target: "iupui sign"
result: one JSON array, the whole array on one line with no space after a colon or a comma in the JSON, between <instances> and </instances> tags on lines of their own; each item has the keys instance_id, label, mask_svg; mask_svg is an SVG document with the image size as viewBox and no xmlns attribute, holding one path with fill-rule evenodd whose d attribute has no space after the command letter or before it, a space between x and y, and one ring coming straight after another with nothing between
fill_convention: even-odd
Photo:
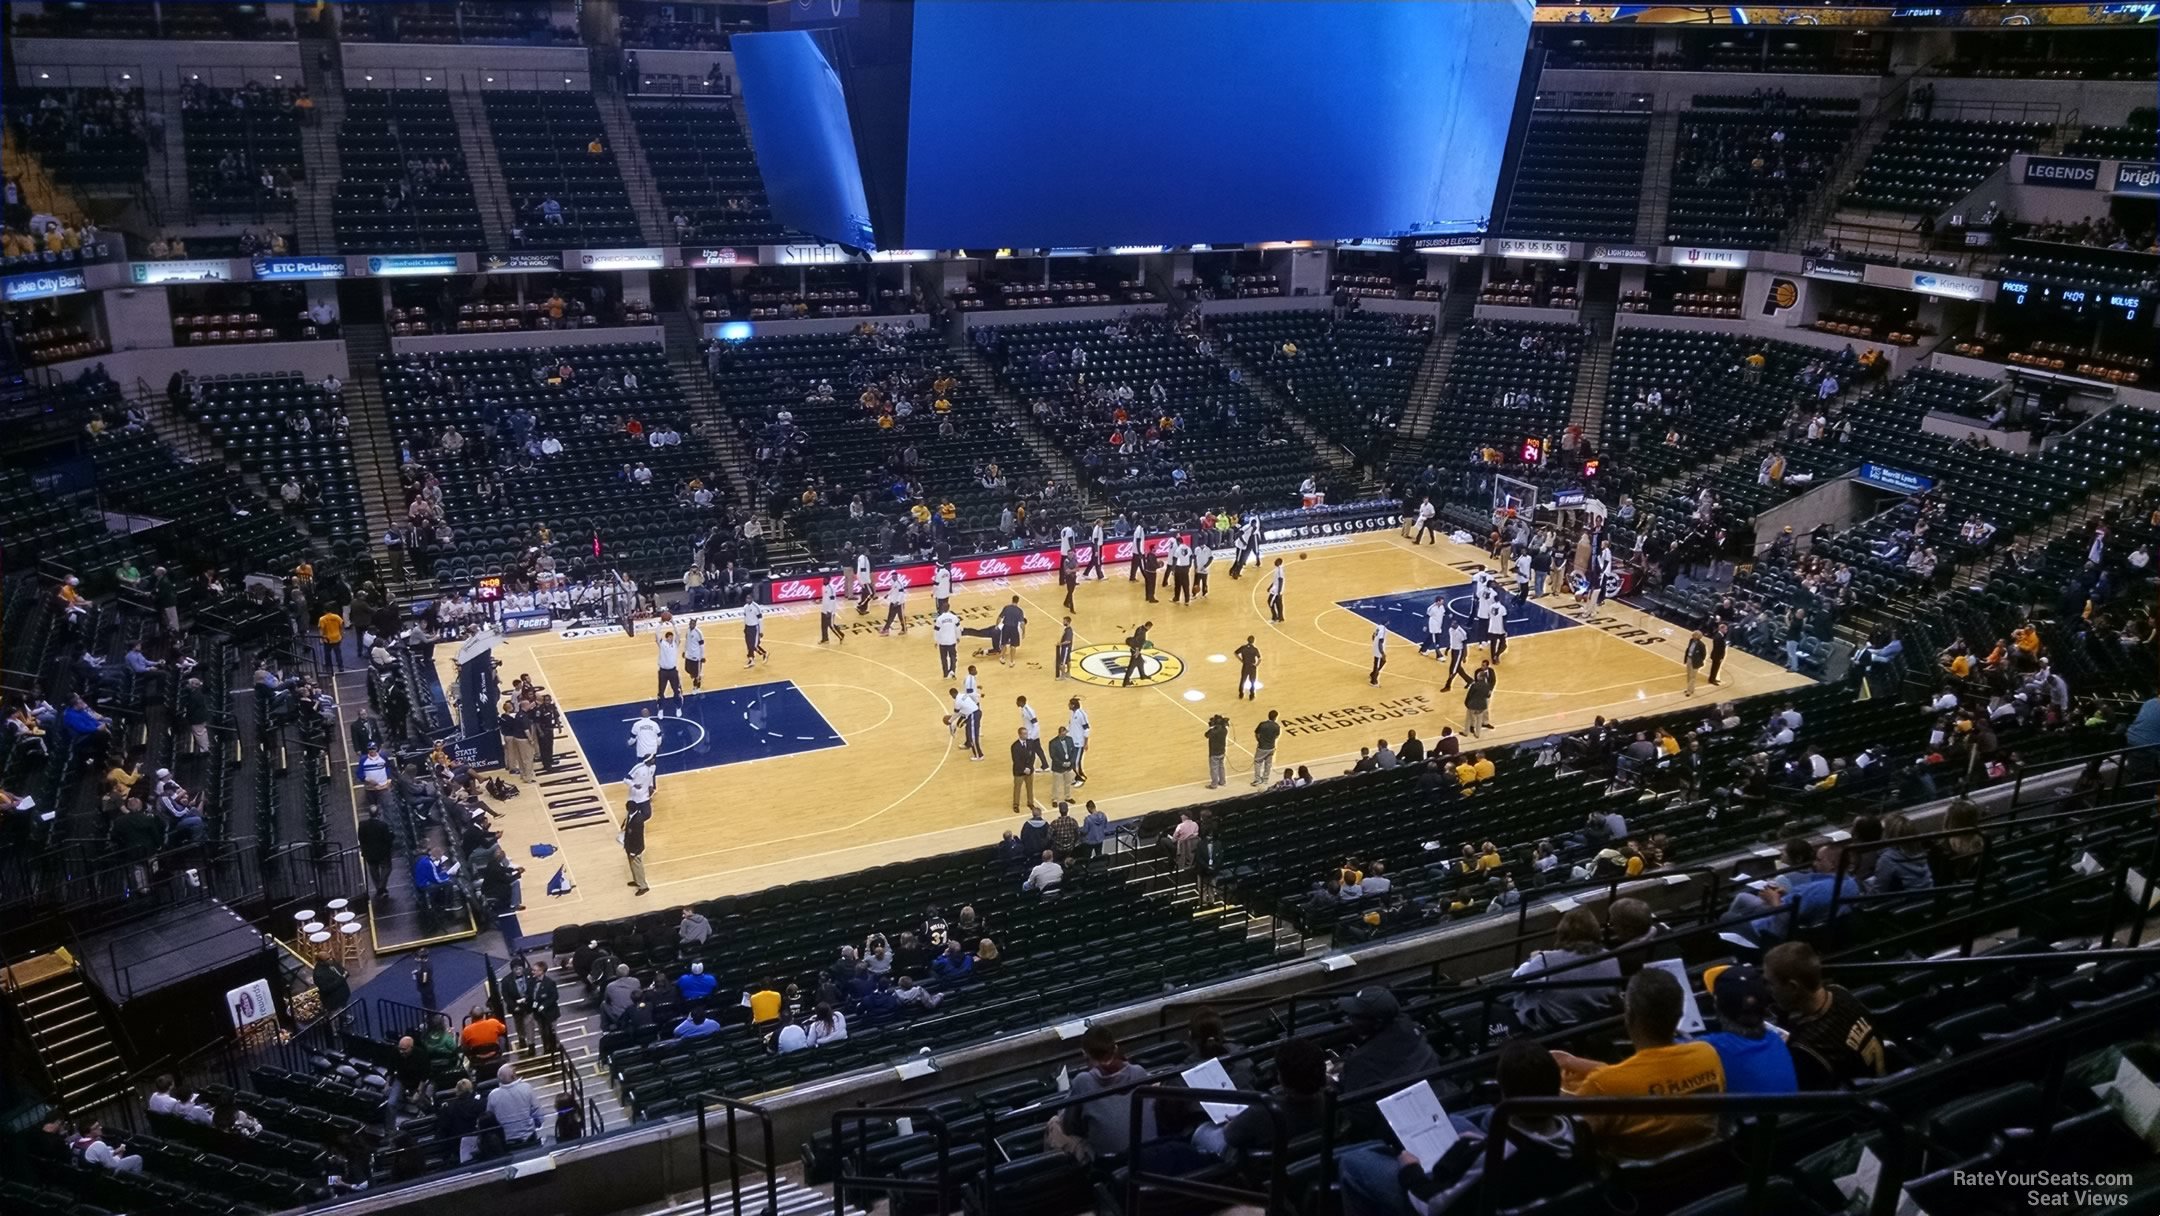
<instances>
[{"instance_id":1,"label":"iupui sign","mask_svg":"<svg viewBox=\"0 0 2160 1216\"><path fill-rule=\"evenodd\" d=\"M1023 551L995 553L953 560L950 564L952 583L956 584L1031 574L1054 574L1059 568L1059 551L1055 546ZM852 571L836 571L829 575L771 579L766 586L766 603L783 604L817 601L827 580L843 579L843 593L852 579ZM889 590L898 576L904 576L911 591L928 592L936 568L933 562L916 562L873 569L873 588L881 594ZM1105 542L1102 563L1112 565L1131 562L1135 546L1129 539ZM1077 544L1073 553L1076 566L1083 569L1092 564L1092 545ZM1167 554L1171 537L1153 537L1148 547L1159 556ZM1191 533L1180 533L1189 542Z\"/></svg>"}]
</instances>

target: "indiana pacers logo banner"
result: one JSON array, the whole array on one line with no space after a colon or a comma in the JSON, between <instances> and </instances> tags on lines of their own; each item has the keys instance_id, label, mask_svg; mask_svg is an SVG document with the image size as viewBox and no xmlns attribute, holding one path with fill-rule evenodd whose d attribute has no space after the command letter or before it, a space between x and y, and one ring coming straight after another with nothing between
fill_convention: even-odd
<instances>
[{"instance_id":1,"label":"indiana pacers logo banner","mask_svg":"<svg viewBox=\"0 0 2160 1216\"><path fill-rule=\"evenodd\" d=\"M1130 653L1124 645L1095 645L1075 649L1070 674L1072 679L1098 686L1125 686ZM1182 658L1152 647L1141 652L1138 670L1132 673L1131 685L1164 685L1182 676L1184 665Z\"/></svg>"},{"instance_id":2,"label":"indiana pacers logo banner","mask_svg":"<svg viewBox=\"0 0 2160 1216\"><path fill-rule=\"evenodd\" d=\"M1794 307L1799 301L1799 288L1796 282L1787 278L1779 277L1772 280L1766 293L1762 310L1763 316L1770 316Z\"/></svg>"}]
</instances>

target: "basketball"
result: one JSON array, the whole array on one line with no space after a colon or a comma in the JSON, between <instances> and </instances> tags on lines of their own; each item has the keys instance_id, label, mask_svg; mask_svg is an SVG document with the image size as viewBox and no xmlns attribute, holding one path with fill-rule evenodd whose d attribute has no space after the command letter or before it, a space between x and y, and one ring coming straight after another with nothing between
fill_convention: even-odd
<instances>
[{"instance_id":1,"label":"basketball","mask_svg":"<svg viewBox=\"0 0 2160 1216\"><path fill-rule=\"evenodd\" d=\"M1302 561L1309 559L1309 554L1301 552L1299 555L1299 560Z\"/></svg>"},{"instance_id":2,"label":"basketball","mask_svg":"<svg viewBox=\"0 0 2160 1216\"><path fill-rule=\"evenodd\" d=\"M671 611L663 610L660 614L658 619L663 624L671 623L673 619Z\"/></svg>"}]
</instances>

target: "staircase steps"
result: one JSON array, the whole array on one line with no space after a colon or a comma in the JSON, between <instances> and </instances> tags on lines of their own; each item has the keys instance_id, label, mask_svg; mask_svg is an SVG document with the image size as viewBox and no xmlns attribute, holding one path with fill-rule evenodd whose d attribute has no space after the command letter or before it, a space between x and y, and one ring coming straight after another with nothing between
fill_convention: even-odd
<instances>
[{"instance_id":1,"label":"staircase steps","mask_svg":"<svg viewBox=\"0 0 2160 1216\"><path fill-rule=\"evenodd\" d=\"M988 359L961 330L948 336L948 349L965 373L967 380L985 393L995 405L1016 423L1019 432L1033 454L1062 481L1085 500L1090 488L1078 465L1054 443L1036 421L1031 410L1004 382Z\"/></svg>"},{"instance_id":2,"label":"staircase steps","mask_svg":"<svg viewBox=\"0 0 2160 1216\"><path fill-rule=\"evenodd\" d=\"M52 957L66 966L37 969L11 969L11 976L22 975L21 980L10 979L8 993L36 1059L44 1071L56 1104L72 1113L87 1113L120 1095L126 1088L127 1072L106 1011L71 959L57 954Z\"/></svg>"},{"instance_id":3,"label":"staircase steps","mask_svg":"<svg viewBox=\"0 0 2160 1216\"><path fill-rule=\"evenodd\" d=\"M177 91L147 86L144 91L145 113L157 113L165 116L161 125L148 141L150 156L146 164L145 199L159 224L165 227L182 227L192 222L193 210L188 185L182 115Z\"/></svg>"},{"instance_id":4,"label":"staircase steps","mask_svg":"<svg viewBox=\"0 0 2160 1216\"><path fill-rule=\"evenodd\" d=\"M719 401L712 376L702 360L698 325L683 311L676 308L662 309L664 345L672 372L690 406L693 419L705 422L706 439L720 457L732 503L742 511L755 512L760 506L753 479L752 455L745 447L732 419ZM768 548L773 538L771 531L767 531Z\"/></svg>"},{"instance_id":5,"label":"staircase steps","mask_svg":"<svg viewBox=\"0 0 2160 1216\"><path fill-rule=\"evenodd\" d=\"M327 39L303 33L300 44L303 79L313 107L310 123L301 129L303 164L309 182L297 195L297 251L316 254L337 251L333 209L336 187L343 174L337 139L346 111L343 86L338 74L325 70L322 56L332 48ZM303 27L312 32L317 26Z\"/></svg>"},{"instance_id":6,"label":"staircase steps","mask_svg":"<svg viewBox=\"0 0 2160 1216\"><path fill-rule=\"evenodd\" d=\"M1879 98L1855 132L1851 143L1808 209L1808 213L1791 230L1791 239L1800 242L1832 242L1857 253L1895 253L1899 245L1909 241L1915 217L1889 213L1876 216L1865 210L1851 210L1841 201L1859 178L1876 146L1890 131L1890 123L1905 118L1905 100L1915 78L1908 73Z\"/></svg>"},{"instance_id":7,"label":"staircase steps","mask_svg":"<svg viewBox=\"0 0 2160 1216\"><path fill-rule=\"evenodd\" d=\"M469 178L482 223L483 234L490 249L500 251L512 248L509 232L515 224L515 208L502 175L500 155L493 138L484 103L479 94L469 88L450 90L449 97Z\"/></svg>"},{"instance_id":8,"label":"staircase steps","mask_svg":"<svg viewBox=\"0 0 2160 1216\"><path fill-rule=\"evenodd\" d=\"M1439 324L1430 338L1423 362L1411 388L1402 422L1398 429L1393 462L1406 462L1415 458L1427 439L1437 416L1448 374L1464 327L1474 314L1476 291L1455 286L1448 293Z\"/></svg>"},{"instance_id":9,"label":"staircase steps","mask_svg":"<svg viewBox=\"0 0 2160 1216\"><path fill-rule=\"evenodd\" d=\"M369 532L369 546L380 568L391 569L390 556L381 539L385 532L404 521L405 499L398 479L399 449L381 389L380 357L390 352L389 334L381 323L348 323L343 328L351 374L345 389L346 411L351 423L348 434Z\"/></svg>"},{"instance_id":10,"label":"staircase steps","mask_svg":"<svg viewBox=\"0 0 2160 1216\"><path fill-rule=\"evenodd\" d=\"M1330 440L1295 408L1292 400L1282 393L1245 361L1232 342L1224 339L1215 343L1216 357L1225 365L1238 371L1243 385L1264 405L1277 412L1291 431L1306 443L1322 466L1337 478L1353 479L1358 462L1354 454L1343 446Z\"/></svg>"},{"instance_id":11,"label":"staircase steps","mask_svg":"<svg viewBox=\"0 0 2160 1216\"><path fill-rule=\"evenodd\" d=\"M1681 115L1678 110L1667 110L1653 115L1646 154L1646 166L1635 226L1636 241L1656 245L1665 242L1671 195L1671 181L1677 145L1677 133Z\"/></svg>"},{"instance_id":12,"label":"staircase steps","mask_svg":"<svg viewBox=\"0 0 2160 1216\"><path fill-rule=\"evenodd\" d=\"M622 181L646 246L655 247L676 243L675 228L657 189L633 119L621 94L610 91L596 91L593 96L608 143L619 167Z\"/></svg>"},{"instance_id":13,"label":"staircase steps","mask_svg":"<svg viewBox=\"0 0 2160 1216\"><path fill-rule=\"evenodd\" d=\"M1609 384L1615 338L1616 302L1610 299L1586 301L1581 313L1581 320L1591 327L1585 360L1579 370L1569 416L1571 423L1581 428L1584 438L1594 450L1600 442L1605 401Z\"/></svg>"},{"instance_id":14,"label":"staircase steps","mask_svg":"<svg viewBox=\"0 0 2160 1216\"><path fill-rule=\"evenodd\" d=\"M837 1206L829 1188L814 1188L783 1177L777 1184L777 1206L768 1212L765 1202L766 1192L762 1180L745 1177L741 1197L741 1209L745 1216L868 1216L863 1210L851 1204ZM707 1216L708 1210L702 1197L649 1212L643 1216ZM715 1176L712 1212L735 1212L734 1199L725 1192L724 1179Z\"/></svg>"}]
</instances>

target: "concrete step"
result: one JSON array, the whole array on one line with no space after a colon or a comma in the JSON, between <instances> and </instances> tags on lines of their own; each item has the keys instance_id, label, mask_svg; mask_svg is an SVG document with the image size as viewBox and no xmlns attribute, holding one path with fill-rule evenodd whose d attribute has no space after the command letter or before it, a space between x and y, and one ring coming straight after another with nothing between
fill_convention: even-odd
<instances>
[{"instance_id":1,"label":"concrete step","mask_svg":"<svg viewBox=\"0 0 2160 1216\"><path fill-rule=\"evenodd\" d=\"M499 151L495 145L482 99L468 88L450 91L450 103L473 192L480 214L484 236L490 249L510 249L509 229L513 226L514 207L502 175Z\"/></svg>"},{"instance_id":2,"label":"concrete step","mask_svg":"<svg viewBox=\"0 0 2160 1216\"><path fill-rule=\"evenodd\" d=\"M658 246L675 242L674 229L651 173L634 120L621 96L613 92L595 92L593 96L609 146L615 157L626 193L629 198L646 246Z\"/></svg>"}]
</instances>

